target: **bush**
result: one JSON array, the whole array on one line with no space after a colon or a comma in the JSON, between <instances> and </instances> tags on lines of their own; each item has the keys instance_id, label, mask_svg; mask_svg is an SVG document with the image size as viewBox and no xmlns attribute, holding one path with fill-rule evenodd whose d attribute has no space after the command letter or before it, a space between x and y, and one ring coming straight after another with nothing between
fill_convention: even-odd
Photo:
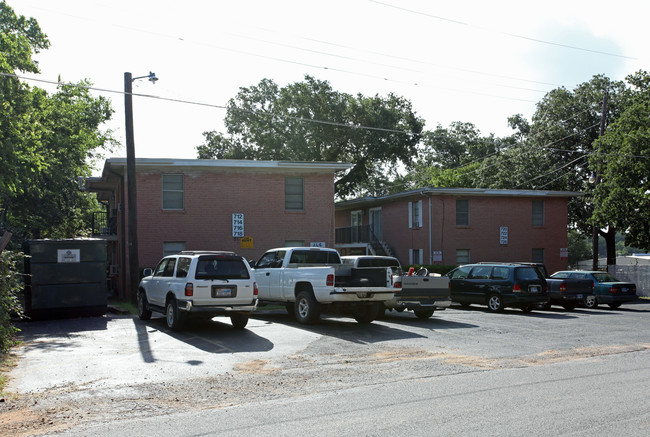
<instances>
[{"instance_id":1,"label":"bush","mask_svg":"<svg viewBox=\"0 0 650 437\"><path fill-rule=\"evenodd\" d=\"M17 343L16 335L20 330L12 324L12 317L23 317L23 309L19 299L19 294L23 287L22 272L22 266L24 255L19 252L4 251L0 255L0 353L7 352L9 348Z\"/></svg>"}]
</instances>

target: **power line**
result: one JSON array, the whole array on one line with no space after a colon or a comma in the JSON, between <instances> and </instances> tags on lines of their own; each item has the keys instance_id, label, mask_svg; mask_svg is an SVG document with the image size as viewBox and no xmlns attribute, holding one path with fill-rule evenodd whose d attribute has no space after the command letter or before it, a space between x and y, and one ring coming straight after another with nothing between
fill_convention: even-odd
<instances>
[{"instance_id":1,"label":"power line","mask_svg":"<svg viewBox=\"0 0 650 437\"><path fill-rule=\"evenodd\" d=\"M400 10L411 13L428 17L458 25L470 27L489 32L496 33L511 37L548 45L560 47L587 52L603 55L633 60L637 60L638 58L623 55L619 54L606 52L560 43L548 41L512 33L502 31L498 31L484 27L473 25L469 23L460 21L415 10L402 7L376 0L367 0L369 1L384 6Z\"/></svg>"}]
</instances>

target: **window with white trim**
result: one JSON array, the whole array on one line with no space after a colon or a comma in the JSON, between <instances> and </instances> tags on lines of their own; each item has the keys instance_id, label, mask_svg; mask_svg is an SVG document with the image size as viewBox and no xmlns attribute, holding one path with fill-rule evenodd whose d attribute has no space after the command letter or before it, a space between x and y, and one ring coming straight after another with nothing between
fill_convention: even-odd
<instances>
[{"instance_id":1,"label":"window with white trim","mask_svg":"<svg viewBox=\"0 0 650 437\"><path fill-rule=\"evenodd\" d=\"M304 210L304 177L285 177L285 210L296 210L294 211Z\"/></svg>"},{"instance_id":2,"label":"window with white trim","mask_svg":"<svg viewBox=\"0 0 650 437\"><path fill-rule=\"evenodd\" d=\"M422 265L423 263L423 249L409 249L409 264L414 265Z\"/></svg>"},{"instance_id":3,"label":"window with white trim","mask_svg":"<svg viewBox=\"0 0 650 437\"><path fill-rule=\"evenodd\" d=\"M422 227L422 200L414 202L408 202L409 214L409 228L413 228L417 229Z\"/></svg>"},{"instance_id":4,"label":"window with white trim","mask_svg":"<svg viewBox=\"0 0 650 437\"><path fill-rule=\"evenodd\" d=\"M184 210L184 178L183 174L162 174L162 210Z\"/></svg>"},{"instance_id":5,"label":"window with white trim","mask_svg":"<svg viewBox=\"0 0 650 437\"><path fill-rule=\"evenodd\" d=\"M456 264L461 265L470 263L470 249L456 249Z\"/></svg>"},{"instance_id":6,"label":"window with white trim","mask_svg":"<svg viewBox=\"0 0 650 437\"><path fill-rule=\"evenodd\" d=\"M456 226L469 226L469 200L465 199L456 199Z\"/></svg>"},{"instance_id":7,"label":"window with white trim","mask_svg":"<svg viewBox=\"0 0 650 437\"><path fill-rule=\"evenodd\" d=\"M532 226L539 227L544 226L544 200L532 200Z\"/></svg>"}]
</instances>

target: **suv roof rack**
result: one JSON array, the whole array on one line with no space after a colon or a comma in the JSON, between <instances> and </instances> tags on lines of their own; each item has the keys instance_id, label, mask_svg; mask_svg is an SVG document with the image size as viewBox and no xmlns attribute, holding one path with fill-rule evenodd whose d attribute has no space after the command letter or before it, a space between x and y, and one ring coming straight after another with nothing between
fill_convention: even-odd
<instances>
[{"instance_id":1,"label":"suv roof rack","mask_svg":"<svg viewBox=\"0 0 650 437\"><path fill-rule=\"evenodd\" d=\"M227 255L236 255L236 253L231 251L218 251L196 250L186 250L178 253L178 254L183 255L200 255L204 254L208 255L212 254Z\"/></svg>"}]
</instances>

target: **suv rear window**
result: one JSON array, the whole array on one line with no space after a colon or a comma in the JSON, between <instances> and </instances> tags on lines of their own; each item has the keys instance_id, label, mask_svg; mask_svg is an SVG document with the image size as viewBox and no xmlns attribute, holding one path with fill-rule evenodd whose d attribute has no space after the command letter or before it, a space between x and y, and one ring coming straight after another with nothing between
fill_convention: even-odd
<instances>
[{"instance_id":1,"label":"suv rear window","mask_svg":"<svg viewBox=\"0 0 650 437\"><path fill-rule=\"evenodd\" d=\"M536 281L540 279L540 274L538 270L533 267L520 267L522 268L517 268L516 272L516 276L517 280L524 281Z\"/></svg>"},{"instance_id":2,"label":"suv rear window","mask_svg":"<svg viewBox=\"0 0 650 437\"><path fill-rule=\"evenodd\" d=\"M250 277L246 266L241 258L235 257L211 256L201 256L198 261L195 275L196 279L249 279Z\"/></svg>"}]
</instances>

